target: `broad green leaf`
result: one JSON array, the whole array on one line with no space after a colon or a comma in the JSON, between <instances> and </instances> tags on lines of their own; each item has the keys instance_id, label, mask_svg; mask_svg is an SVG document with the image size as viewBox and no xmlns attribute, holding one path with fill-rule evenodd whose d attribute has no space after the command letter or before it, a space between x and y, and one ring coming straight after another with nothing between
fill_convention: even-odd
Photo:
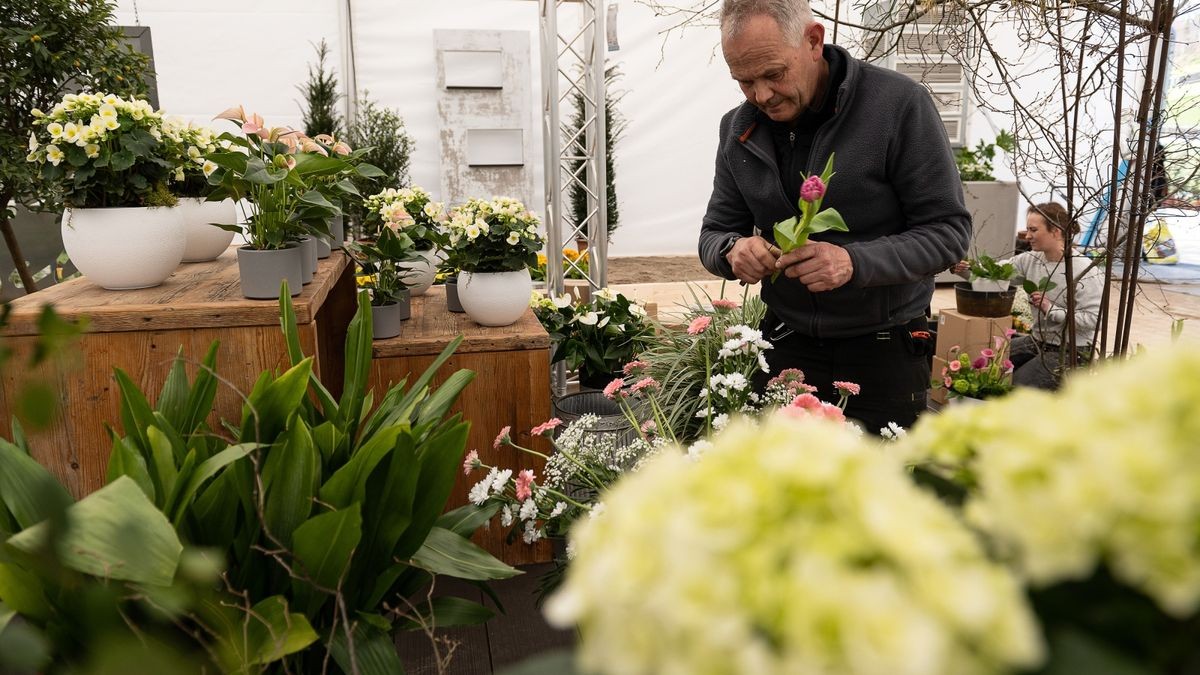
<instances>
[{"instance_id":1,"label":"broad green leaf","mask_svg":"<svg viewBox=\"0 0 1200 675\"><path fill-rule=\"evenodd\" d=\"M5 604L1 599L0 601L0 633L2 633L12 619L16 616L16 612ZM0 595L0 599L4 596Z\"/></svg>"},{"instance_id":2,"label":"broad green leaf","mask_svg":"<svg viewBox=\"0 0 1200 675\"><path fill-rule=\"evenodd\" d=\"M358 308L348 327L345 348L345 366L343 392L339 407L339 426L352 438L357 437L357 423L362 412L362 400L368 380L372 355L372 317L369 297L366 291L361 291L357 297Z\"/></svg>"},{"instance_id":3,"label":"broad green leaf","mask_svg":"<svg viewBox=\"0 0 1200 675\"><path fill-rule=\"evenodd\" d=\"M175 461L174 450L170 441L164 433L156 426L150 426L146 431L151 457L149 465L151 476L155 481L157 493L165 498L173 490L178 471Z\"/></svg>"},{"instance_id":4,"label":"broad green leaf","mask_svg":"<svg viewBox=\"0 0 1200 675\"><path fill-rule=\"evenodd\" d=\"M344 629L340 627L333 635L330 644L330 652L335 661L344 673L353 673L356 665L358 675L404 675L404 669L396 648L396 644L389 631L383 631L365 621L354 624L352 632L354 659L350 658L350 642L347 638Z\"/></svg>"},{"instance_id":5,"label":"broad green leaf","mask_svg":"<svg viewBox=\"0 0 1200 675\"><path fill-rule=\"evenodd\" d=\"M198 491L203 484L228 465L244 457L259 447L257 444L248 443L228 447L200 463L194 471L183 481L179 483L180 487L169 503L169 507L165 513L171 514L172 520L177 527L181 525Z\"/></svg>"},{"instance_id":6,"label":"broad green leaf","mask_svg":"<svg viewBox=\"0 0 1200 675\"><path fill-rule=\"evenodd\" d=\"M454 596L441 596L433 599L430 604L423 604L419 606L419 614L423 617L426 624L437 628L456 627L482 624L489 620L495 615L494 611L484 605ZM414 619L409 619L396 627L407 630L421 629L422 625Z\"/></svg>"},{"instance_id":7,"label":"broad green leaf","mask_svg":"<svg viewBox=\"0 0 1200 675\"><path fill-rule=\"evenodd\" d=\"M299 564L294 573L299 577L293 583L297 604L303 606L307 615L313 616L330 595L319 589L336 590L360 541L362 533L362 520L359 505L355 504L346 509L329 512L313 517L299 526L294 533L294 553Z\"/></svg>"},{"instance_id":8,"label":"broad green leaf","mask_svg":"<svg viewBox=\"0 0 1200 675\"><path fill-rule=\"evenodd\" d=\"M410 556L424 543L428 531L443 512L462 462L469 428L469 423L458 423L431 437L417 448L421 469L417 484L418 491L413 503L412 523L396 547L394 554L403 560Z\"/></svg>"},{"instance_id":9,"label":"broad green leaf","mask_svg":"<svg viewBox=\"0 0 1200 675\"><path fill-rule=\"evenodd\" d=\"M20 528L25 529L53 516L69 506L73 501L67 491L48 471L15 445L0 438L0 497Z\"/></svg>"},{"instance_id":10,"label":"broad green leaf","mask_svg":"<svg viewBox=\"0 0 1200 675\"><path fill-rule=\"evenodd\" d=\"M174 529L168 520L149 500L133 480L123 476L66 509L67 526L56 543L62 564L71 569L103 578L132 581L138 583L163 586L172 584L182 547ZM9 538L8 543L18 550L33 554L43 547L49 534L49 523L41 523Z\"/></svg>"},{"instance_id":11,"label":"broad green leaf","mask_svg":"<svg viewBox=\"0 0 1200 675\"><path fill-rule=\"evenodd\" d=\"M796 228L799 222L796 217L791 217L774 225L774 238L781 251L786 252L793 250L796 246Z\"/></svg>"},{"instance_id":12,"label":"broad green leaf","mask_svg":"<svg viewBox=\"0 0 1200 675\"><path fill-rule=\"evenodd\" d=\"M285 278L282 282L279 301L280 307L280 320L288 350L290 360L293 366L298 365L305 359L300 343L296 317ZM310 373L309 386L316 394L321 406L322 411L326 419L335 419L338 412L338 404L317 377L315 373Z\"/></svg>"},{"instance_id":13,"label":"broad green leaf","mask_svg":"<svg viewBox=\"0 0 1200 675\"><path fill-rule=\"evenodd\" d=\"M332 457L336 449L345 437L334 423L333 421L327 421L322 423L313 429L312 433L314 444L319 451L322 458L327 461Z\"/></svg>"},{"instance_id":14,"label":"broad green leaf","mask_svg":"<svg viewBox=\"0 0 1200 675\"><path fill-rule=\"evenodd\" d=\"M51 617L53 611L46 598L42 582L31 570L24 569L18 564L0 562L0 602L21 615L36 620L45 620Z\"/></svg>"},{"instance_id":15,"label":"broad green leaf","mask_svg":"<svg viewBox=\"0 0 1200 675\"><path fill-rule=\"evenodd\" d=\"M813 234L830 230L845 232L849 230L841 215L836 209L828 208L815 215L812 221L806 229L808 234Z\"/></svg>"},{"instance_id":16,"label":"broad green leaf","mask_svg":"<svg viewBox=\"0 0 1200 675\"><path fill-rule=\"evenodd\" d=\"M368 482L368 494L373 497L363 501L364 534L364 551L357 557L354 573L362 577L361 588L349 589L353 593L361 593L373 578L393 563L395 546L411 523L420 467L412 434L406 429L398 436L394 449L384 461L386 468L373 472Z\"/></svg>"},{"instance_id":17,"label":"broad green leaf","mask_svg":"<svg viewBox=\"0 0 1200 675\"><path fill-rule=\"evenodd\" d=\"M368 478L377 465L395 448L398 436L404 429L399 426L384 429L364 444L349 461L334 473L322 486L319 492L321 501L335 508L342 509L353 503L362 501L365 493Z\"/></svg>"},{"instance_id":18,"label":"broad green leaf","mask_svg":"<svg viewBox=\"0 0 1200 675\"><path fill-rule=\"evenodd\" d=\"M1029 279L1025 279L1022 285L1023 290L1028 294L1033 294L1031 293L1037 292L1038 288L1037 283Z\"/></svg>"},{"instance_id":19,"label":"broad green leaf","mask_svg":"<svg viewBox=\"0 0 1200 675\"><path fill-rule=\"evenodd\" d=\"M262 386L256 385L243 408L242 430L239 438L244 441L258 441L268 445L286 428L288 420L299 408L306 391L312 368L311 356L272 381L268 381Z\"/></svg>"},{"instance_id":20,"label":"broad green leaf","mask_svg":"<svg viewBox=\"0 0 1200 675\"><path fill-rule=\"evenodd\" d=\"M134 438L139 449L144 453L148 455L150 447L147 439L145 430L154 424L153 412L145 396L137 386L121 368L114 368L114 375L121 395L120 414L123 428L126 435Z\"/></svg>"},{"instance_id":21,"label":"broad green leaf","mask_svg":"<svg viewBox=\"0 0 1200 675\"><path fill-rule=\"evenodd\" d=\"M189 391L189 385L184 367L182 346L180 347L169 371L165 382L156 403L155 410L163 415L171 424L173 428L179 429L185 415L185 407Z\"/></svg>"},{"instance_id":22,"label":"broad green leaf","mask_svg":"<svg viewBox=\"0 0 1200 675\"><path fill-rule=\"evenodd\" d=\"M304 615L297 613L289 613L286 598L277 594L268 598L253 606L247 621L246 632L246 653L250 664L262 665L274 662L289 654L299 652L318 640L317 635Z\"/></svg>"},{"instance_id":23,"label":"broad green leaf","mask_svg":"<svg viewBox=\"0 0 1200 675\"><path fill-rule=\"evenodd\" d=\"M265 492L264 516L265 524L272 536L285 547L291 547L293 531L307 519L312 511L320 463L308 426L303 419L297 417L293 422L291 429L281 435L269 449L263 472Z\"/></svg>"},{"instance_id":24,"label":"broad green leaf","mask_svg":"<svg viewBox=\"0 0 1200 675\"><path fill-rule=\"evenodd\" d=\"M489 502L482 506L478 506L474 504L468 504L445 513L436 521L436 526L443 528L461 536L469 538L475 531L493 518L499 510L501 504L493 502Z\"/></svg>"},{"instance_id":25,"label":"broad green leaf","mask_svg":"<svg viewBox=\"0 0 1200 675\"><path fill-rule=\"evenodd\" d=\"M219 382L216 376L216 365L219 342L215 341L211 344L199 369L195 380L189 392L183 414L176 427L177 431L185 436L193 434L211 413Z\"/></svg>"},{"instance_id":26,"label":"broad green leaf","mask_svg":"<svg viewBox=\"0 0 1200 675\"><path fill-rule=\"evenodd\" d=\"M370 581L372 586L371 590L362 603L362 607L376 607L386 598L390 598L389 593L396 581L406 572L415 570L423 574L425 573L405 563L396 563L389 566Z\"/></svg>"},{"instance_id":27,"label":"broad green leaf","mask_svg":"<svg viewBox=\"0 0 1200 675\"><path fill-rule=\"evenodd\" d=\"M58 408L59 392L45 382L29 382L22 386L16 397L15 406L16 417L35 429L44 429L50 426L54 419Z\"/></svg>"},{"instance_id":28,"label":"broad green leaf","mask_svg":"<svg viewBox=\"0 0 1200 675\"><path fill-rule=\"evenodd\" d=\"M199 534L197 543L216 546L228 546L229 542L234 536L240 496L236 493L238 484L232 471L225 471L199 493L190 512ZM185 508L183 512L185 516L189 512Z\"/></svg>"},{"instance_id":29,"label":"broad green leaf","mask_svg":"<svg viewBox=\"0 0 1200 675\"><path fill-rule=\"evenodd\" d=\"M426 395L429 384L436 373L452 355L463 340L465 336L460 334L451 341L411 387L408 392L397 404L397 409L404 410L418 402Z\"/></svg>"},{"instance_id":30,"label":"broad green leaf","mask_svg":"<svg viewBox=\"0 0 1200 675\"><path fill-rule=\"evenodd\" d=\"M421 405L417 423L422 424L442 418L457 399L464 388L473 381L476 376L474 371L463 369L453 374Z\"/></svg>"},{"instance_id":31,"label":"broad green leaf","mask_svg":"<svg viewBox=\"0 0 1200 675\"><path fill-rule=\"evenodd\" d=\"M388 176L382 170L371 164L365 162L356 166L355 169L360 176L368 178L385 178Z\"/></svg>"},{"instance_id":32,"label":"broad green leaf","mask_svg":"<svg viewBox=\"0 0 1200 675\"><path fill-rule=\"evenodd\" d=\"M505 579L524 573L496 559L490 554L468 540L445 529L433 527L423 545L411 559L414 564L435 574L441 574L463 579L476 580Z\"/></svg>"},{"instance_id":33,"label":"broad green leaf","mask_svg":"<svg viewBox=\"0 0 1200 675\"><path fill-rule=\"evenodd\" d=\"M122 476L126 476L133 480L152 502L157 503L157 495L153 481L150 477L145 459L131 444L132 439L114 438L106 475L106 483L110 483Z\"/></svg>"}]
</instances>

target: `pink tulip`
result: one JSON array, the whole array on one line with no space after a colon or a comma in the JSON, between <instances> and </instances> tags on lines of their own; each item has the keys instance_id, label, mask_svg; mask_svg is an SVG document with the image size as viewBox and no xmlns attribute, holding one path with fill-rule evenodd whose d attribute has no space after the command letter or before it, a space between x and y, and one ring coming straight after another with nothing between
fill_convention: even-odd
<instances>
[{"instance_id":1,"label":"pink tulip","mask_svg":"<svg viewBox=\"0 0 1200 675\"><path fill-rule=\"evenodd\" d=\"M800 189L800 197L805 201L814 202L822 198L826 191L826 186L819 176L814 175L805 180Z\"/></svg>"}]
</instances>

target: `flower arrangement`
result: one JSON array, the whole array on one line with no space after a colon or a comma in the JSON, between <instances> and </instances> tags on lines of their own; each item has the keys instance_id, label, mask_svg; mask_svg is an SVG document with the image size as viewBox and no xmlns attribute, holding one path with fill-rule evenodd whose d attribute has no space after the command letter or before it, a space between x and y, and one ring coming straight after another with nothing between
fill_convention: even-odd
<instances>
[{"instance_id":1,"label":"flower arrangement","mask_svg":"<svg viewBox=\"0 0 1200 675\"><path fill-rule=\"evenodd\" d=\"M536 265L536 255L545 243L539 231L540 220L519 201L505 197L497 197L490 201L472 199L452 210L447 224L448 238L448 250L460 269L467 272L502 272L519 271Z\"/></svg>"},{"instance_id":2,"label":"flower arrangement","mask_svg":"<svg viewBox=\"0 0 1200 675\"><path fill-rule=\"evenodd\" d=\"M1148 672L1183 672L1197 657L1193 636L1200 606L1200 463L1196 462L1200 419L1200 351L1180 345L1142 354L1127 362L1111 363L1067 382L1058 394L1025 388L984 406L957 407L923 419L894 448L918 468L933 472L966 489L963 511L967 521L985 536L988 544L1030 584L1048 635L1071 629L1075 647L1103 645L1105 663L1135 665ZM1085 672L1088 668L1065 663L1062 672Z\"/></svg>"},{"instance_id":3,"label":"flower arrangement","mask_svg":"<svg viewBox=\"0 0 1200 675\"><path fill-rule=\"evenodd\" d=\"M545 611L554 625L579 627L581 671L603 673L936 673L995 672L1038 666L1044 652L1033 615L1013 574L987 559L982 545L948 508L912 484L899 461L847 430L827 422L794 420L775 414L760 425L742 421L715 436L712 447L696 462L677 452L661 452L606 493L604 512L579 522L570 534L575 555L561 590L549 599Z\"/></svg>"},{"instance_id":4,"label":"flower arrangement","mask_svg":"<svg viewBox=\"0 0 1200 675\"><path fill-rule=\"evenodd\" d=\"M405 231L413 241L417 249L422 251L446 247L447 240L442 231L445 218L444 205L440 202L433 201L430 193L418 186L399 189L389 188L367 198L364 203L368 218L367 225L371 232L380 225Z\"/></svg>"},{"instance_id":5,"label":"flower arrangement","mask_svg":"<svg viewBox=\"0 0 1200 675\"><path fill-rule=\"evenodd\" d=\"M939 379L935 379L932 384L936 387L944 387L951 398L960 397L982 399L1001 396L1013 390L1012 380L1013 364L1008 358L1008 351L1011 338L1017 331L1008 328L1004 337L995 336L994 348L984 348L974 360L965 352L959 352L958 346L953 346L946 366L942 368Z\"/></svg>"},{"instance_id":6,"label":"flower arrangement","mask_svg":"<svg viewBox=\"0 0 1200 675\"><path fill-rule=\"evenodd\" d=\"M798 206L800 213L799 217L792 217L775 224L773 230L775 242L783 254L806 245L809 235L830 230L845 232L849 230L839 212L832 208L821 210L821 204L833 174L834 153L831 153L821 174L808 176L801 185ZM776 280L780 272L776 271L772 276L772 283Z\"/></svg>"},{"instance_id":7,"label":"flower arrangement","mask_svg":"<svg viewBox=\"0 0 1200 675\"><path fill-rule=\"evenodd\" d=\"M228 142L218 138L210 127L183 121L175 117L169 116L163 119L162 132L164 142L168 145L170 158L174 167L170 177L169 187L172 193L181 198L204 198L212 189L207 179L218 167L206 157L222 149L228 149Z\"/></svg>"},{"instance_id":8,"label":"flower arrangement","mask_svg":"<svg viewBox=\"0 0 1200 675\"><path fill-rule=\"evenodd\" d=\"M612 374L652 343L655 330L643 306L623 295L604 288L592 293L590 302L576 304L568 294L551 299L537 294L533 303L534 313L550 335L553 351L552 363L565 362L568 369L579 369L581 378L592 376L604 377L606 384Z\"/></svg>"},{"instance_id":9,"label":"flower arrangement","mask_svg":"<svg viewBox=\"0 0 1200 675\"><path fill-rule=\"evenodd\" d=\"M347 243L347 247L358 263L373 272L359 276L365 277L359 286L366 288L370 291L372 305L381 306L397 302L402 296L408 285L405 281L401 264L417 259L415 244L406 232L383 227L374 241L360 241Z\"/></svg>"},{"instance_id":10,"label":"flower arrangement","mask_svg":"<svg viewBox=\"0 0 1200 675\"><path fill-rule=\"evenodd\" d=\"M47 113L34 109L33 131L30 135L28 161L38 165L41 178L61 192L63 201L72 208L173 206L177 199L169 192L167 183L175 168L163 139L163 115L142 99L127 100L113 94L84 92L79 94L68 94Z\"/></svg>"},{"instance_id":11,"label":"flower arrangement","mask_svg":"<svg viewBox=\"0 0 1200 675\"><path fill-rule=\"evenodd\" d=\"M224 111L216 117L237 124L244 135L222 134L221 139L229 143L229 149L211 154L209 158L216 167L209 175L209 183L215 187L210 199L228 198L248 201L254 208L244 214L248 225L246 232L250 248L261 250L281 249L311 232L328 236L328 223L339 211L313 183L319 178L338 174L349 169L351 163L330 154L326 149L300 132L284 127L267 127L261 115L247 113L240 106Z\"/></svg>"}]
</instances>

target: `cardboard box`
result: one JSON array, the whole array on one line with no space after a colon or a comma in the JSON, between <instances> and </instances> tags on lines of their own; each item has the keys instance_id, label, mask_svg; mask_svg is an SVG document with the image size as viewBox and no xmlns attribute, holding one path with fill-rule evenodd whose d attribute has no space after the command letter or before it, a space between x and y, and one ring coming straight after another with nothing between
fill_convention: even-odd
<instances>
[{"instance_id":1,"label":"cardboard box","mask_svg":"<svg viewBox=\"0 0 1200 675\"><path fill-rule=\"evenodd\" d=\"M980 350L994 346L994 336L1004 336L1006 331L1012 327L1012 317L981 317L969 316L950 309L944 309L939 313L938 328L935 356L948 361L951 351L955 346L959 347L959 352L968 352L972 357L977 356ZM934 372L939 373L941 368L935 365Z\"/></svg>"},{"instance_id":2,"label":"cardboard box","mask_svg":"<svg viewBox=\"0 0 1200 675\"><path fill-rule=\"evenodd\" d=\"M932 379L941 377L942 370L947 367L948 361L942 357L935 356L932 363L931 386L929 393L929 399L941 405L946 405L948 398L948 391L945 387L941 386L932 385Z\"/></svg>"}]
</instances>

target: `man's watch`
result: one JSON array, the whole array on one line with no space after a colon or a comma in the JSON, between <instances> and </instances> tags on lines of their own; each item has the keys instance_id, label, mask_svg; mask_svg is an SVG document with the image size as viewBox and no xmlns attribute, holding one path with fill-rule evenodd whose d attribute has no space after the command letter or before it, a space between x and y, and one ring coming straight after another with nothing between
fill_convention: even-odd
<instances>
[{"instance_id":1,"label":"man's watch","mask_svg":"<svg viewBox=\"0 0 1200 675\"><path fill-rule=\"evenodd\" d=\"M725 259L728 263L727 256L733 249L738 240L742 239L741 235L734 235L726 240L719 251L719 255L721 259Z\"/></svg>"}]
</instances>

